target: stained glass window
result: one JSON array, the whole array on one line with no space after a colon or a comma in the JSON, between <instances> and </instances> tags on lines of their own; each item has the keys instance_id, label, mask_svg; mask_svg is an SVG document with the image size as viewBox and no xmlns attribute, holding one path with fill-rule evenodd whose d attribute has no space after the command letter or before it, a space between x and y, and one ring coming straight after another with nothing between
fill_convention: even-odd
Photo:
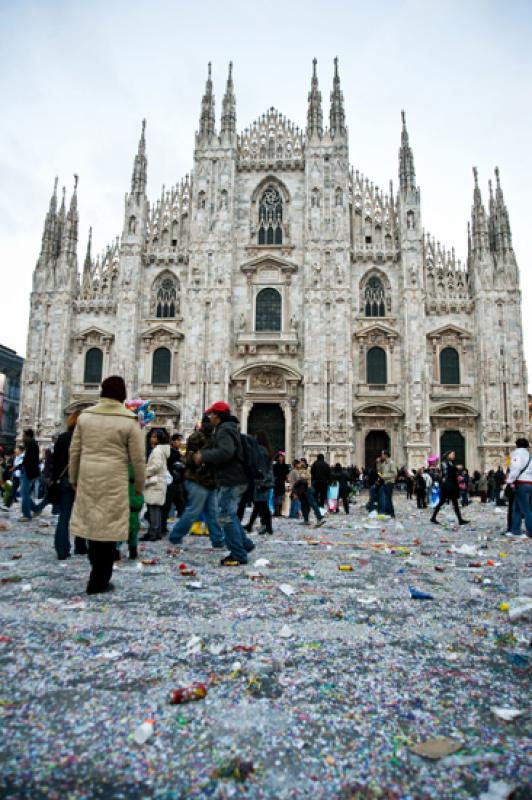
<instances>
[{"instance_id":1,"label":"stained glass window","mask_svg":"<svg viewBox=\"0 0 532 800\"><path fill-rule=\"evenodd\" d=\"M164 277L160 282L156 291L156 316L159 318L171 318L175 317L178 310L178 290L176 282L170 277Z\"/></svg>"},{"instance_id":2,"label":"stained glass window","mask_svg":"<svg viewBox=\"0 0 532 800\"><path fill-rule=\"evenodd\" d=\"M102 379L103 357L103 353L101 349L97 348L92 348L87 351L85 358L84 383L89 384L99 384Z\"/></svg>"},{"instance_id":3,"label":"stained glass window","mask_svg":"<svg viewBox=\"0 0 532 800\"><path fill-rule=\"evenodd\" d=\"M371 347L367 353L367 384L372 384L385 385L387 382L387 373L386 352L380 347Z\"/></svg>"},{"instance_id":4,"label":"stained glass window","mask_svg":"<svg viewBox=\"0 0 532 800\"><path fill-rule=\"evenodd\" d=\"M260 291L256 298L256 331L278 331L282 330L281 319L282 302L280 293L277 290L270 288L265 288Z\"/></svg>"},{"instance_id":5,"label":"stained glass window","mask_svg":"<svg viewBox=\"0 0 532 800\"><path fill-rule=\"evenodd\" d=\"M162 347L155 350L153 354L152 369L152 384L170 384L171 354L167 348Z\"/></svg>"},{"instance_id":6,"label":"stained glass window","mask_svg":"<svg viewBox=\"0 0 532 800\"><path fill-rule=\"evenodd\" d=\"M460 368L458 351L451 347L445 347L440 353L440 383L448 385L460 385Z\"/></svg>"},{"instance_id":7,"label":"stained glass window","mask_svg":"<svg viewBox=\"0 0 532 800\"><path fill-rule=\"evenodd\" d=\"M375 276L371 276L367 282L364 294L365 306L365 317L385 317L385 291L381 280Z\"/></svg>"},{"instance_id":8,"label":"stained glass window","mask_svg":"<svg viewBox=\"0 0 532 800\"><path fill-rule=\"evenodd\" d=\"M274 245L282 244L283 238L283 232L282 228L283 214L282 198L278 190L272 186L268 186L263 194L259 206L259 220L258 245Z\"/></svg>"}]
</instances>

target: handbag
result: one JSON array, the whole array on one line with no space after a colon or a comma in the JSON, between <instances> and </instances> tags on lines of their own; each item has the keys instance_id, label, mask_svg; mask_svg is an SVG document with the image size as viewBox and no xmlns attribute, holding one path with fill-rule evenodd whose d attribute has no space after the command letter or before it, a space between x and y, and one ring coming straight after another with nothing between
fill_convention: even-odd
<instances>
[{"instance_id":1,"label":"handbag","mask_svg":"<svg viewBox=\"0 0 532 800\"><path fill-rule=\"evenodd\" d=\"M61 494L60 487L61 480L66 473L68 469L68 464L56 479L51 482L47 488L46 494L46 498L47 504L56 505L60 503Z\"/></svg>"}]
</instances>

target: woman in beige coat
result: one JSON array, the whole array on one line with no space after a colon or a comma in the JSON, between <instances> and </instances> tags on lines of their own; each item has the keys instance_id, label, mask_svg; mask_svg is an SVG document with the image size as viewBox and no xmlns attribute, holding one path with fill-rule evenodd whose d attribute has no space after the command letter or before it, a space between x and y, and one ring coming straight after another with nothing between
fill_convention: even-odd
<instances>
[{"instance_id":1,"label":"woman in beige coat","mask_svg":"<svg viewBox=\"0 0 532 800\"><path fill-rule=\"evenodd\" d=\"M166 479L168 470L167 463L170 453L170 448L168 436L164 430L156 429L151 432L150 443L152 447L146 468L146 486L144 495L148 510L149 524L149 531L141 540L146 541L155 541L161 539L161 526L162 518L161 513L166 499L167 483Z\"/></svg>"},{"instance_id":2,"label":"woman in beige coat","mask_svg":"<svg viewBox=\"0 0 532 800\"><path fill-rule=\"evenodd\" d=\"M132 464L135 480L135 489L138 494L143 492L145 475L143 438L135 415L123 406L127 390L122 378L114 376L103 381L100 400L97 405L87 409L80 415L72 440L69 453L69 479L76 493L70 528L73 534L88 540L88 553L92 569L87 587L87 594L94 594L108 591L113 588L110 582L117 542L127 540L129 525L128 462Z\"/></svg>"}]
</instances>

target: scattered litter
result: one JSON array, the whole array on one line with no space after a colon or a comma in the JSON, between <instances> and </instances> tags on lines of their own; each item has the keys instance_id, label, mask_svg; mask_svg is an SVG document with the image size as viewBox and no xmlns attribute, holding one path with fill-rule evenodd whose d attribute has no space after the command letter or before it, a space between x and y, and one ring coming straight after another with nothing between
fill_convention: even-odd
<instances>
[{"instance_id":1,"label":"scattered litter","mask_svg":"<svg viewBox=\"0 0 532 800\"><path fill-rule=\"evenodd\" d=\"M284 594L287 596L291 596L295 594L296 590L292 585L288 584L280 584L279 586L279 590Z\"/></svg>"},{"instance_id":2,"label":"scattered litter","mask_svg":"<svg viewBox=\"0 0 532 800\"><path fill-rule=\"evenodd\" d=\"M525 713L524 710L502 707L491 706L491 710L495 716L505 721L509 722L521 716Z\"/></svg>"},{"instance_id":3,"label":"scattered litter","mask_svg":"<svg viewBox=\"0 0 532 800\"><path fill-rule=\"evenodd\" d=\"M137 744L142 745L146 743L149 738L153 735L154 731L154 721L151 719L147 719L135 729L133 736L134 739Z\"/></svg>"},{"instance_id":4,"label":"scattered litter","mask_svg":"<svg viewBox=\"0 0 532 800\"><path fill-rule=\"evenodd\" d=\"M409 749L416 754L428 759L435 760L452 754L462 749L463 743L447 737L436 737L424 741L415 745L411 745Z\"/></svg>"},{"instance_id":5,"label":"scattered litter","mask_svg":"<svg viewBox=\"0 0 532 800\"><path fill-rule=\"evenodd\" d=\"M11 531L0 536L0 649L2 653L1 731L10 746L0 767L0 784L13 797L37 790L49 797L64 797L75 777L78 795L94 795L94 764L98 762L97 790L108 795L107 775L121 796L264 798L316 797L364 800L436 798L501 800L512 786L524 787L530 777L526 739L530 702L530 632L527 616L520 616L532 596L528 543L503 539L504 520L490 504L473 504L467 511L472 527L460 528L440 515L442 526L430 525L430 513L396 492L397 521L367 517L365 492L348 514L329 514L325 535L288 518L273 518L274 537L256 536L248 566L220 572L220 555L204 537L187 537L179 554L164 541L142 543L137 561L128 559L126 545L116 566L115 590L94 603L84 594L90 567L86 558L73 557L57 564L52 527L18 523L11 514ZM448 740L445 749L423 751L433 739ZM409 588L435 600L414 600ZM184 703L198 683L203 688Z\"/></svg>"},{"instance_id":6,"label":"scattered litter","mask_svg":"<svg viewBox=\"0 0 532 800\"><path fill-rule=\"evenodd\" d=\"M290 638L293 636L293 632L291 628L287 625L283 625L280 630L278 634L279 637L284 638Z\"/></svg>"},{"instance_id":7,"label":"scattered litter","mask_svg":"<svg viewBox=\"0 0 532 800\"><path fill-rule=\"evenodd\" d=\"M207 686L203 683L195 683L190 686L179 688L171 691L169 695L169 703L175 705L198 701L205 698L208 692Z\"/></svg>"},{"instance_id":8,"label":"scattered litter","mask_svg":"<svg viewBox=\"0 0 532 800\"><path fill-rule=\"evenodd\" d=\"M408 588L412 599L421 600L432 600L435 598L430 594L419 590L412 586L409 586Z\"/></svg>"}]
</instances>

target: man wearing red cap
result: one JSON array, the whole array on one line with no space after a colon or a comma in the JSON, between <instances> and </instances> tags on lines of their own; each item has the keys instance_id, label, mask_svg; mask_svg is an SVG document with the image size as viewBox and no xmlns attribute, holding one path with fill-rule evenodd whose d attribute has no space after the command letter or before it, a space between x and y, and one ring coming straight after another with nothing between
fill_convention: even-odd
<instances>
[{"instance_id":1,"label":"man wearing red cap","mask_svg":"<svg viewBox=\"0 0 532 800\"><path fill-rule=\"evenodd\" d=\"M214 440L213 447L194 452L193 459L197 466L203 463L213 467L217 483L220 488L219 497L219 522L224 531L226 545L230 551L229 555L220 561L223 566L236 566L247 563L247 553L245 535L237 515L238 500L247 485L247 479L244 469L244 458L237 418L230 414L230 407L225 401L217 401L206 412L214 428ZM252 542L247 549L251 549Z\"/></svg>"}]
</instances>

